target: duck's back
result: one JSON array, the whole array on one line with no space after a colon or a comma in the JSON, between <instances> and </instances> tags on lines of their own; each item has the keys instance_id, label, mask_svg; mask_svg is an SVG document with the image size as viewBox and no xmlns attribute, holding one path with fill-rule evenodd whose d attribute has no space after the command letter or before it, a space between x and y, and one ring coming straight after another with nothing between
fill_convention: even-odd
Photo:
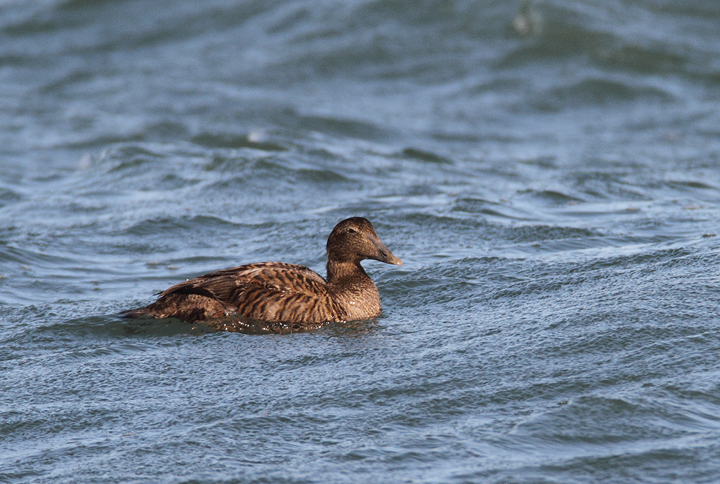
<instances>
[{"instance_id":1,"label":"duck's back","mask_svg":"<svg viewBox=\"0 0 720 484\"><path fill-rule=\"evenodd\" d=\"M314 323L345 320L344 310L331 296L326 282L319 274L301 265L272 262L265 262L240 266L210 273L178 284L160 293L158 300L145 308L126 314L132 317L174 317L191 321L201 321L218 318L235 313L247 318L273 322L292 322Z\"/></svg>"}]
</instances>

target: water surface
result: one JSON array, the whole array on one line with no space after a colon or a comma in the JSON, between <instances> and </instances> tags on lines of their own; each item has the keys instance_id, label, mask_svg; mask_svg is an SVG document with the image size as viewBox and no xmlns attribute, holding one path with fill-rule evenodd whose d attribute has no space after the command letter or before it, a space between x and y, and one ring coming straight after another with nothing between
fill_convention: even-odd
<instances>
[{"instance_id":1,"label":"water surface","mask_svg":"<svg viewBox=\"0 0 720 484\"><path fill-rule=\"evenodd\" d=\"M0 482L232 482L623 483L720 481L720 298L718 223L720 216L720 7L714 2L540 0L526 4L505 1L343 2L34 0L5 2L0 8L0 395ZM324 241L339 219L366 216L404 266L364 263L382 293L384 312L378 320L328 325L319 331L281 335L216 333L178 321L126 321L117 313L152 302L154 293L189 277L244 263L275 260L304 264L324 274Z\"/></svg>"}]
</instances>

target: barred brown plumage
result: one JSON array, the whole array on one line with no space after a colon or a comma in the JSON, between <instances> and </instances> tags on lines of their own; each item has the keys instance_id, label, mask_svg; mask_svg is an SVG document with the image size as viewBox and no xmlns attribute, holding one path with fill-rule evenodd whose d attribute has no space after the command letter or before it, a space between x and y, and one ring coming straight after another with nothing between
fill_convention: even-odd
<instances>
[{"instance_id":1,"label":"barred brown plumage","mask_svg":"<svg viewBox=\"0 0 720 484\"><path fill-rule=\"evenodd\" d=\"M381 315L381 306L378 289L359 263L364 259L373 259L396 265L402 264L379 239L372 224L366 218L354 217L342 221L335 226L327 241L327 281L315 272L304 266L278 262L255 263L217 271L179 283L160 293L157 301L143 308L122 313L123 317L177 318L189 321L204 321L216 329L232 330L233 326L226 323L227 318L233 315L268 322L311 324L367 319Z\"/></svg>"}]
</instances>

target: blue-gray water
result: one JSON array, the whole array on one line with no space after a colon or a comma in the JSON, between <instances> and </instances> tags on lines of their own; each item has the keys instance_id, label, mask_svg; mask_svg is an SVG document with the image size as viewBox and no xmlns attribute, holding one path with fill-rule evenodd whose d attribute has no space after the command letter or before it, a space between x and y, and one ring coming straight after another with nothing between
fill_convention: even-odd
<instances>
[{"instance_id":1,"label":"blue-gray water","mask_svg":"<svg viewBox=\"0 0 720 484\"><path fill-rule=\"evenodd\" d=\"M0 482L17 483L272 483L695 483L720 481L720 194L720 4L715 0L569 1L344 1L9 0L0 6ZM368 261L365 266L380 288L385 313L376 321L335 324L313 332L279 335L212 333L176 320L145 324L119 319L116 313L152 302L154 293L191 276L244 263L269 260L302 263L324 274L324 243L335 222L352 215L369 217L387 246L406 263L400 268Z\"/></svg>"}]
</instances>

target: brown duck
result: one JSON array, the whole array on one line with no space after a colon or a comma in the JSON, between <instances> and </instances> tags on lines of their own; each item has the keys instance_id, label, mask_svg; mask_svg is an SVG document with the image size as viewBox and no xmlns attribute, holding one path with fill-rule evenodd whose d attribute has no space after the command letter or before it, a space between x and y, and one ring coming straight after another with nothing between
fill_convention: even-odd
<instances>
[{"instance_id":1,"label":"brown duck","mask_svg":"<svg viewBox=\"0 0 720 484\"><path fill-rule=\"evenodd\" d=\"M354 217L342 221L335 226L327 241L327 281L317 273L302 265L274 262L255 263L217 271L177 284L160 293L157 301L143 308L122 313L124 317L178 318L189 321L204 321L220 329L233 330L225 324L212 324L233 315L266 322L310 324L368 319L381 315L381 304L377 288L360 264L361 260L372 259L391 264L402 265L402 261L391 253L378 237L372 224L366 218Z\"/></svg>"}]
</instances>

